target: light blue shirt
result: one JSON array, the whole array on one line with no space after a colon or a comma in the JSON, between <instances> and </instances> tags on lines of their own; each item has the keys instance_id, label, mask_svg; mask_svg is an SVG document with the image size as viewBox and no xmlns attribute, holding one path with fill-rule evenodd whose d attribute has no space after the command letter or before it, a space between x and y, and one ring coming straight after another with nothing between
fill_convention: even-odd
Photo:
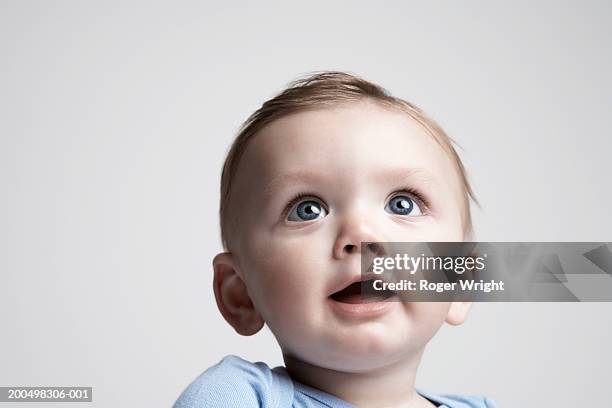
<instances>
[{"instance_id":1,"label":"light blue shirt","mask_svg":"<svg viewBox=\"0 0 612 408\"><path fill-rule=\"evenodd\" d=\"M288 375L284 367L278 367L271 369L263 362L252 363L231 355L226 357L219 363L209 368L190 384L175 403L174 408L200 408L204 407L241 408L257 407L268 408L318 408L322 407L337 408L356 408L355 406L334 396L292 380ZM417 390L418 393L432 402L442 408L496 408L495 403L486 397L462 396L451 395L439 396Z\"/></svg>"}]
</instances>

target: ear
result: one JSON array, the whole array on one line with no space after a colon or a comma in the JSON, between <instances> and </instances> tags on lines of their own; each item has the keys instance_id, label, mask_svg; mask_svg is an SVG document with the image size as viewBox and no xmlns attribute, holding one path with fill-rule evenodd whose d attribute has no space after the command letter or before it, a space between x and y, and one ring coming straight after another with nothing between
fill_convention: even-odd
<instances>
[{"instance_id":1,"label":"ear","mask_svg":"<svg viewBox=\"0 0 612 408\"><path fill-rule=\"evenodd\" d=\"M452 302L448 312L445 320L448 324L453 325L459 325L463 323L466 319L470 309L472 305L472 302Z\"/></svg>"},{"instance_id":2,"label":"ear","mask_svg":"<svg viewBox=\"0 0 612 408\"><path fill-rule=\"evenodd\" d=\"M221 313L227 322L241 335L249 336L255 334L263 327L264 321L255 308L251 300L244 282L238 273L237 265L232 254L228 252L223 252L215 256L213 260L214 276L213 285L217 305Z\"/></svg>"}]
</instances>

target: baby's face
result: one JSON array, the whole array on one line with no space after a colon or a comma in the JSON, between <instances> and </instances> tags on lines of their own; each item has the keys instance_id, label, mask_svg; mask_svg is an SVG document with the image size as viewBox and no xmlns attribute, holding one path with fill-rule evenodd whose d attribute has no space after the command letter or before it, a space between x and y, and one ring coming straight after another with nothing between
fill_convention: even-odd
<instances>
[{"instance_id":1,"label":"baby's face","mask_svg":"<svg viewBox=\"0 0 612 408\"><path fill-rule=\"evenodd\" d=\"M330 109L302 112L275 121L262 130L248 146L236 175L230 210L239 231L231 236L232 251L254 305L274 334L284 352L308 363L337 370L356 371L379 367L421 350L447 317L450 303L428 303L386 302L362 307L335 300L332 296L360 277L360 241L463 241L460 179L452 163L440 146L419 124L403 113L391 111L369 102L343 104Z\"/></svg>"}]
</instances>

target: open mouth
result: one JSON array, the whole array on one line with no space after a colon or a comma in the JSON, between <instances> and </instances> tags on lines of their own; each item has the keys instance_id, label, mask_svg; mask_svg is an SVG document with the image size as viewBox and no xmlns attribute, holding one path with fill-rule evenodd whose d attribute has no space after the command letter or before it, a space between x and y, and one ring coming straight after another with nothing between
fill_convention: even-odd
<instances>
[{"instance_id":1,"label":"open mouth","mask_svg":"<svg viewBox=\"0 0 612 408\"><path fill-rule=\"evenodd\" d=\"M387 290L374 290L374 278L366 280L355 282L341 290L334 293L329 297L336 302L351 304L358 304L380 302L384 301L396 295L395 291Z\"/></svg>"}]
</instances>

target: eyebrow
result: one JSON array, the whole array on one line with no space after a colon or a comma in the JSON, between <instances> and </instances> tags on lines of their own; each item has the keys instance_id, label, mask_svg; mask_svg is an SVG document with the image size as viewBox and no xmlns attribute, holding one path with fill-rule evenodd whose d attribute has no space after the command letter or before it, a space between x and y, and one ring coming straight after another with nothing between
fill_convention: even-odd
<instances>
[{"instance_id":1,"label":"eyebrow","mask_svg":"<svg viewBox=\"0 0 612 408\"><path fill-rule=\"evenodd\" d=\"M388 168L380 171L376 176L376 180L388 180L404 182L417 181L427 185L437 186L439 183L436 177L426 169L420 168L409 168L399 167L397 168Z\"/></svg>"},{"instance_id":2,"label":"eyebrow","mask_svg":"<svg viewBox=\"0 0 612 408\"><path fill-rule=\"evenodd\" d=\"M387 168L378 172L372 179L377 182L412 182L416 181L426 185L436 186L439 184L436 178L427 170L420 168L409 168L400 167L396 168ZM273 178L271 182L263 189L263 193L264 197L268 198L290 185L297 183L314 184L330 181L326 176L321 176L311 172L300 171L298 172L281 174Z\"/></svg>"},{"instance_id":3,"label":"eyebrow","mask_svg":"<svg viewBox=\"0 0 612 408\"><path fill-rule=\"evenodd\" d=\"M273 178L271 182L263 189L263 193L264 197L268 198L272 196L277 192L292 184L298 183L311 184L315 184L322 181L325 181L325 177L322 178L314 173L302 171L298 172L281 174Z\"/></svg>"}]
</instances>

